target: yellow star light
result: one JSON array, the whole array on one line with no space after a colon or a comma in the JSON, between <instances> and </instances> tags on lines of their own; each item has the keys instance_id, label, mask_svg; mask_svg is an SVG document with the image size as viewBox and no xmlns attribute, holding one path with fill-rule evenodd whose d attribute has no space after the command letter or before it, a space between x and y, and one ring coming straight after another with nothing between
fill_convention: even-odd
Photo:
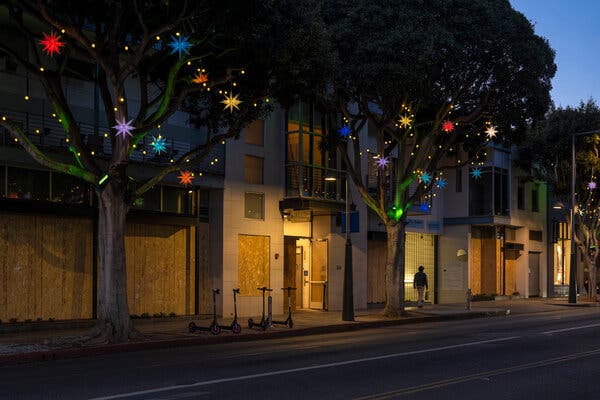
<instances>
[{"instance_id":1,"label":"yellow star light","mask_svg":"<svg viewBox=\"0 0 600 400\"><path fill-rule=\"evenodd\" d=\"M234 108L239 110L239 104L243 102L242 101L238 99L238 95L233 96L233 94L225 95L225 99L221 101L225 106L224 105L224 110L229 109L232 113L234 109Z\"/></svg>"},{"instance_id":2,"label":"yellow star light","mask_svg":"<svg viewBox=\"0 0 600 400\"><path fill-rule=\"evenodd\" d=\"M404 115L400 118L399 122L401 126L401 127L406 128L411 126L412 120L409 116L405 115Z\"/></svg>"}]
</instances>

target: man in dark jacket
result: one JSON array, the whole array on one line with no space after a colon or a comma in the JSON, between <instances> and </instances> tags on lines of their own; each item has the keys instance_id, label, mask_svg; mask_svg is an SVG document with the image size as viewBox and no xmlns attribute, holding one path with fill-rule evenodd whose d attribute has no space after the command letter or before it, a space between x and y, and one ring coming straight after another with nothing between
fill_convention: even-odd
<instances>
[{"instance_id":1,"label":"man in dark jacket","mask_svg":"<svg viewBox=\"0 0 600 400\"><path fill-rule=\"evenodd\" d=\"M428 289L428 285L427 276L424 272L424 267L419 265L418 272L414 275L413 286L417 289L418 295L418 307L422 307L423 303L424 291Z\"/></svg>"}]
</instances>

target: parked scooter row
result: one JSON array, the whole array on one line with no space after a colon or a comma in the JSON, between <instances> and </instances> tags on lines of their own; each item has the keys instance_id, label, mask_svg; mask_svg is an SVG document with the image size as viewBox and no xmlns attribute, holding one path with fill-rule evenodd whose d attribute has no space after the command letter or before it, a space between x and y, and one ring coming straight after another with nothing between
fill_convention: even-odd
<instances>
[{"instance_id":1,"label":"parked scooter row","mask_svg":"<svg viewBox=\"0 0 600 400\"><path fill-rule=\"evenodd\" d=\"M266 292L271 292L273 289L264 286L256 289L262 292L262 314L260 322L256 323L251 317L248 321L248 328L256 327L264 331L275 324L293 327L292 309L291 302L291 291L297 289L292 287L280 288L287 292L288 302L288 315L286 319L282 321L272 320L272 298L269 293L268 300L268 316L265 312L265 296ZM216 303L216 296L220 293L220 289L212 289L213 309L213 319L211 323L208 327L201 327L192 322L188 323L188 329L190 333L201 331L207 331L215 335L220 334L223 329L228 330L235 334L239 334L242 329L237 320L237 296L240 292L239 288L233 288L234 310L234 318L231 324L227 326L219 325L217 318Z\"/></svg>"}]
</instances>

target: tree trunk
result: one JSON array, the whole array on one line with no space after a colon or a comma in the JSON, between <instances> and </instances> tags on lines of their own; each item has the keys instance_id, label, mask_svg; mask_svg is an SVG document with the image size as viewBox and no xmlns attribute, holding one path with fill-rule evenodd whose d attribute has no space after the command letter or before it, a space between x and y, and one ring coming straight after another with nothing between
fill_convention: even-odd
<instances>
[{"instance_id":1,"label":"tree trunk","mask_svg":"<svg viewBox=\"0 0 600 400\"><path fill-rule=\"evenodd\" d=\"M116 182L110 182L102 189L97 191L98 205L98 249L100 270L99 275L98 300L98 322L99 334L110 342L120 342L128 340L132 332L131 327L127 296L125 244L125 221L129 207L125 200L125 189L120 187Z\"/></svg>"},{"instance_id":2,"label":"tree trunk","mask_svg":"<svg viewBox=\"0 0 600 400\"><path fill-rule=\"evenodd\" d=\"M386 225L387 237L387 249L385 275L386 303L383 311L383 315L389 317L397 317L405 314L404 306L405 294L404 286L405 264L405 225L403 221L397 223Z\"/></svg>"}]
</instances>

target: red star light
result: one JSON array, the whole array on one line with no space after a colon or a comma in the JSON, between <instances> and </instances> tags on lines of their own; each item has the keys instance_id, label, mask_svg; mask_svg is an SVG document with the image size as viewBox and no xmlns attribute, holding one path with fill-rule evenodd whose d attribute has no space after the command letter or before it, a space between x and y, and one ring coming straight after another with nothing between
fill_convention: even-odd
<instances>
[{"instance_id":1,"label":"red star light","mask_svg":"<svg viewBox=\"0 0 600 400\"><path fill-rule=\"evenodd\" d=\"M208 75L202 73L199 73L194 77L193 82L196 83L201 84L207 82L208 80Z\"/></svg>"},{"instance_id":2,"label":"red star light","mask_svg":"<svg viewBox=\"0 0 600 400\"><path fill-rule=\"evenodd\" d=\"M194 174L190 171L183 170L181 171L179 177L178 175L179 183L186 186L192 185L193 175Z\"/></svg>"},{"instance_id":3,"label":"red star light","mask_svg":"<svg viewBox=\"0 0 600 400\"><path fill-rule=\"evenodd\" d=\"M49 35L44 32L44 38L38 42L43 46L43 51L45 51L49 56L53 56L55 53L60 55L60 48L66 43L60 41L60 37L53 32Z\"/></svg>"},{"instance_id":4,"label":"red star light","mask_svg":"<svg viewBox=\"0 0 600 400\"><path fill-rule=\"evenodd\" d=\"M442 130L445 132L451 132L454 130L454 126L453 122L449 121L444 121L442 125Z\"/></svg>"}]
</instances>

